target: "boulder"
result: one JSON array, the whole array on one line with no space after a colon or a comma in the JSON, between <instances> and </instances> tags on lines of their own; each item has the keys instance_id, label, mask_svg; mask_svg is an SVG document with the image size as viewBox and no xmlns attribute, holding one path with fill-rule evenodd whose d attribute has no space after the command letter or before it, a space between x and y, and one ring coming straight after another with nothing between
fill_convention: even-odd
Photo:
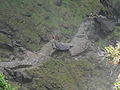
<instances>
[{"instance_id":1,"label":"boulder","mask_svg":"<svg viewBox=\"0 0 120 90\"><path fill-rule=\"evenodd\" d=\"M78 55L85 51L86 50L87 50L89 45L88 44L88 40L84 38L80 38L76 37L73 39L72 38L71 44L72 42L73 46L70 50L71 55L74 56Z\"/></svg>"},{"instance_id":2,"label":"boulder","mask_svg":"<svg viewBox=\"0 0 120 90\"><path fill-rule=\"evenodd\" d=\"M53 48L60 51L65 51L69 50L72 46L72 44L68 43L66 43L55 41L52 45Z\"/></svg>"},{"instance_id":3,"label":"boulder","mask_svg":"<svg viewBox=\"0 0 120 90\"><path fill-rule=\"evenodd\" d=\"M95 19L99 27L98 27L100 30L100 32L106 34L113 31L117 23L117 22L114 21L106 18L103 16L101 15L95 18Z\"/></svg>"},{"instance_id":4,"label":"boulder","mask_svg":"<svg viewBox=\"0 0 120 90\"><path fill-rule=\"evenodd\" d=\"M73 46L70 50L70 54L73 56L79 55L80 54L88 49L90 43L88 37L88 33L89 35L88 31L92 30L93 26L93 22L95 21L91 20L85 20L80 26L79 30L78 31L78 32L71 41L71 43Z\"/></svg>"}]
</instances>

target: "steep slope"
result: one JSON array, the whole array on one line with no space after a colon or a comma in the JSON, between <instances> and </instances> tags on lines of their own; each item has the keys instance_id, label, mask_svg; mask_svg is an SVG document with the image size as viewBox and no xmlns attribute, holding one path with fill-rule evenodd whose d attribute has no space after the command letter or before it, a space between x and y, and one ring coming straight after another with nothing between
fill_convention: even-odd
<instances>
[{"instance_id":1,"label":"steep slope","mask_svg":"<svg viewBox=\"0 0 120 90\"><path fill-rule=\"evenodd\" d=\"M75 33L76 33L81 22L84 17L88 16L92 17L92 15L87 15L91 13L98 13L100 10L102 6L99 1L100 0L61 0L47 0L11 0L1 0L0 3L0 13L1 11L0 18L0 51L1 59L11 55L12 54L16 55L16 57L18 53L18 58L21 58L20 60L24 60L24 59L20 57L20 53L17 52L22 52L20 47L23 47L29 50L34 51L40 50L42 46L51 39L51 35L55 34L60 40L65 42L65 40L69 41ZM100 56L99 58L97 54L96 47L100 45L98 40L98 45L94 46L87 51L80 53L80 55L76 57L71 57L68 53L64 52L56 52L53 56L54 59L51 59L42 66L32 69L24 71L28 73L28 75L22 73L25 76L21 76L21 71L17 70L20 67L15 66L13 69L13 73L8 71L10 70L6 68L6 69L11 76L9 75L8 74L6 78L16 83L21 90L110 90L112 86L113 81L115 77L114 75L118 70L119 72L119 68L109 65L106 66L106 62L102 62ZM29 59L28 57L27 62L32 64L28 61L33 59L38 61L38 59L34 58L34 52L28 56L32 57ZM30 79L27 83L23 80L25 79ZM80 28L79 32L84 32L82 28ZM77 34L78 38L80 38L83 36ZM83 22L83 25L80 25L85 27L86 23ZM101 40L105 42L110 40L109 39L105 40ZM32 77L34 78L29 78L29 74ZM14 55L13 57L12 55L12 60L14 60ZM89 28L88 30L94 30ZM112 74L114 76L111 78ZM95 44L97 43L93 43L91 44ZM0 65L2 66L4 67L4 65ZM6 64L5 66L8 67ZM16 69L16 70L15 72L14 69ZM95 38L97 37L92 37ZM18 61L21 62L23 61ZM13 62L14 65L14 61Z\"/></svg>"},{"instance_id":2,"label":"steep slope","mask_svg":"<svg viewBox=\"0 0 120 90\"><path fill-rule=\"evenodd\" d=\"M9 56L10 52L14 52L15 54L19 51L18 48L19 47L25 47L25 48L33 51L38 50L40 49L42 44L50 40L52 34L54 34L61 40L65 40L70 39L72 35L76 32L79 25L83 18L84 17L88 14L92 12L98 12L101 6L101 5L99 2L99 0L75 0L77 1L69 0L63 0L60 6L58 5L55 4L60 2L57 2L57 0L21 0L0 0L0 46L0 56L2 61L4 58Z\"/></svg>"}]
</instances>

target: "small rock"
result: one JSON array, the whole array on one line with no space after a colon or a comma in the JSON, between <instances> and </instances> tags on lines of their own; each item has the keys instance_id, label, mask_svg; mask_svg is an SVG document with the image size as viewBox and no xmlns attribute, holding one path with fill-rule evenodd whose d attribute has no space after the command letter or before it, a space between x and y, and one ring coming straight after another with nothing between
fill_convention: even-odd
<instances>
[{"instance_id":1,"label":"small rock","mask_svg":"<svg viewBox=\"0 0 120 90\"><path fill-rule=\"evenodd\" d=\"M55 0L55 5L57 6L61 6L62 4L62 0Z\"/></svg>"},{"instance_id":2,"label":"small rock","mask_svg":"<svg viewBox=\"0 0 120 90\"><path fill-rule=\"evenodd\" d=\"M30 13L23 13L22 15L27 17L31 17L33 15Z\"/></svg>"}]
</instances>

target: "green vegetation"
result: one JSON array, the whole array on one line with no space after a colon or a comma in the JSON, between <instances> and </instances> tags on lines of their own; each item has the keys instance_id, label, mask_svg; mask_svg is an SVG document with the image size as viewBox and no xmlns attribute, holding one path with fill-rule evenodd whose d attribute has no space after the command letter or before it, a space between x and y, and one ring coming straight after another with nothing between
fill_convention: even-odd
<instances>
[{"instance_id":1,"label":"green vegetation","mask_svg":"<svg viewBox=\"0 0 120 90\"><path fill-rule=\"evenodd\" d=\"M0 90L18 90L18 88L19 86L11 82L10 81L10 85L5 79L5 77L3 73L1 71L0 73Z\"/></svg>"},{"instance_id":2,"label":"green vegetation","mask_svg":"<svg viewBox=\"0 0 120 90\"><path fill-rule=\"evenodd\" d=\"M108 60L111 60L109 61L113 64L119 64L120 62L120 43L117 43L115 47L111 45L107 47L105 47L106 52Z\"/></svg>"},{"instance_id":3,"label":"green vegetation","mask_svg":"<svg viewBox=\"0 0 120 90\"><path fill-rule=\"evenodd\" d=\"M108 60L110 60L110 63L113 64L118 65L120 62L120 42L118 43L117 43L115 47L111 46L111 45L107 47L105 47L106 52ZM120 90L120 76L119 74L118 78L114 84L114 90Z\"/></svg>"},{"instance_id":4,"label":"green vegetation","mask_svg":"<svg viewBox=\"0 0 120 90\"><path fill-rule=\"evenodd\" d=\"M84 17L92 12L94 13L99 12L99 11L102 6L99 2L99 0L63 0L62 5L60 6L56 6L55 4L55 0L4 0L0 0L0 28L7 28L4 30L9 31L10 31L15 34L13 34L12 40L20 40L23 46L24 46L28 49L33 51L38 50L40 49L42 44L41 39L42 36L46 36L47 34L50 38L50 35L54 33L55 34L59 36L60 40L64 40L64 41L70 37L76 32L77 32L79 26ZM96 76L96 78L99 78L99 71L95 69L96 67L90 61L86 60L77 60L79 61L71 60L66 61L58 60L49 60L45 65L38 67L27 72L31 73L34 77L32 83L27 84L25 88L28 86L28 90L80 90L87 90L89 86L90 87L95 86L100 86L100 82L104 84L107 81L95 81L94 85L90 84L92 83L87 81L93 76ZM3 42L8 44L12 42L11 41L8 37L4 35L0 35L0 42ZM4 49L3 51L2 48L0 54L3 53ZM1 57L1 61L3 61Z\"/></svg>"},{"instance_id":5,"label":"green vegetation","mask_svg":"<svg viewBox=\"0 0 120 90\"><path fill-rule=\"evenodd\" d=\"M9 84L5 81L4 76L2 72L0 72L0 90L18 90L14 88L15 89L12 88L10 84Z\"/></svg>"},{"instance_id":6,"label":"green vegetation","mask_svg":"<svg viewBox=\"0 0 120 90\"><path fill-rule=\"evenodd\" d=\"M116 90L120 90L120 76L119 74L118 78L114 84L114 89Z\"/></svg>"},{"instance_id":7,"label":"green vegetation","mask_svg":"<svg viewBox=\"0 0 120 90\"><path fill-rule=\"evenodd\" d=\"M116 26L116 27L112 34L114 37L120 38L120 26Z\"/></svg>"},{"instance_id":8,"label":"green vegetation","mask_svg":"<svg viewBox=\"0 0 120 90\"><path fill-rule=\"evenodd\" d=\"M88 60L83 59L82 61L82 59L77 61L73 60L65 60L67 61L58 60L54 59L56 60L50 60L42 66L39 66L39 67L28 71L30 74L34 76L33 81L32 83L28 84L27 83L28 89L33 90L33 89L38 90L49 90L47 89L54 90L78 90L76 89L81 90L86 90L89 88L87 87L99 88L99 86L100 86L102 82L103 84L103 86L105 82L102 80L96 81L92 83L90 83L91 79L92 81L92 76L96 76L97 79L99 76L100 71L99 71L95 69L95 65L93 64ZM91 78L89 78L89 74L91 77Z\"/></svg>"},{"instance_id":9,"label":"green vegetation","mask_svg":"<svg viewBox=\"0 0 120 90\"><path fill-rule=\"evenodd\" d=\"M40 49L41 41L41 36L46 36L47 33L49 36L53 33L57 34L60 38L61 40L66 39L72 35L76 32L79 26L79 25L83 18L84 17L88 14L92 12L98 12L101 7L101 3L100 5L99 0L63 0L62 5L60 6L56 6L55 4L55 0L13 0L0 0L0 13L1 11L0 18L0 26L2 27L6 27L8 31L9 30L16 34L15 35L13 39L17 40L21 40L23 45L27 47L28 49L32 50L36 50ZM6 37L0 37L0 41L7 40ZM8 27L8 24L11 28L12 26L12 29ZM8 43L10 42L4 41Z\"/></svg>"}]
</instances>

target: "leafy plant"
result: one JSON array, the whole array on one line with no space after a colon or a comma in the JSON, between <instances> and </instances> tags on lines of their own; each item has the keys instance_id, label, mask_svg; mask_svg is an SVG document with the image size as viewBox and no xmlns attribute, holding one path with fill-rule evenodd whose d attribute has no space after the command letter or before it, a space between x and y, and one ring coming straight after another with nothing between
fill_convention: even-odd
<instances>
[{"instance_id":1,"label":"leafy plant","mask_svg":"<svg viewBox=\"0 0 120 90\"><path fill-rule=\"evenodd\" d=\"M107 47L105 47L106 52L108 60L111 62L109 63L115 64L119 64L120 62L120 42L118 43L117 43L115 47L111 45Z\"/></svg>"},{"instance_id":2,"label":"leafy plant","mask_svg":"<svg viewBox=\"0 0 120 90\"><path fill-rule=\"evenodd\" d=\"M115 64L119 64L120 62L120 42L118 43L117 43L115 47L111 45L107 47L105 47L105 48L107 55L108 61L109 59L111 63L117 65ZM118 78L114 84L114 90L120 90L120 73L118 77Z\"/></svg>"},{"instance_id":3,"label":"leafy plant","mask_svg":"<svg viewBox=\"0 0 120 90\"><path fill-rule=\"evenodd\" d=\"M0 73L0 90L13 90L11 87L11 85L7 83L5 79L4 80L4 75L1 71Z\"/></svg>"},{"instance_id":4,"label":"leafy plant","mask_svg":"<svg viewBox=\"0 0 120 90\"><path fill-rule=\"evenodd\" d=\"M120 73L118 77L118 78L114 84L114 89L116 90L120 90Z\"/></svg>"}]
</instances>

